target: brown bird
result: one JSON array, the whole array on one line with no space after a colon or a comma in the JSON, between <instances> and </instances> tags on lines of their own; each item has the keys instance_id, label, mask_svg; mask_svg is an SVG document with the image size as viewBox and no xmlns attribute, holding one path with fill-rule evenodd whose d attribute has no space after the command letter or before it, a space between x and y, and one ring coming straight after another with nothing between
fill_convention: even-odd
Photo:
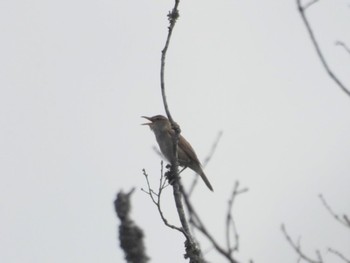
<instances>
[{"instance_id":1,"label":"brown bird","mask_svg":"<svg viewBox=\"0 0 350 263\"><path fill-rule=\"evenodd\" d=\"M170 163L173 158L173 139L174 131L171 126L171 124L167 118L161 115L157 115L152 117L141 116L152 123L145 123L142 125L149 125L150 129L154 132L156 139L162 153ZM179 165L185 168L189 167L191 169L201 176L201 177L209 189L213 192L213 187L212 187L203 170L200 162L195 152L187 140L180 134L178 144L178 161Z\"/></svg>"}]
</instances>

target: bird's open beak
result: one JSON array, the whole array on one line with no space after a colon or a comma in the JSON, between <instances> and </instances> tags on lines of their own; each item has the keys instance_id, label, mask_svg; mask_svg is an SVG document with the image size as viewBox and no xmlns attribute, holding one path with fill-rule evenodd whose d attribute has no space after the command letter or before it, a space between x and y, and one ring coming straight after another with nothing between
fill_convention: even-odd
<instances>
[{"instance_id":1,"label":"bird's open beak","mask_svg":"<svg viewBox=\"0 0 350 263\"><path fill-rule=\"evenodd\" d=\"M140 124L143 125L151 125L152 123L152 122L151 118L150 117L142 116L141 117L146 119L150 121L151 121L151 123L146 123Z\"/></svg>"}]
</instances>

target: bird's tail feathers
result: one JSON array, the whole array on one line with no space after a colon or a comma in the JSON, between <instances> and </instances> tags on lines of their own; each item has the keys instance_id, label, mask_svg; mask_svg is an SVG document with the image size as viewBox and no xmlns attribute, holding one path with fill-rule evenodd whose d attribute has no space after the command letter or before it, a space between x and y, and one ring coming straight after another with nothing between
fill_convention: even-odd
<instances>
[{"instance_id":1,"label":"bird's tail feathers","mask_svg":"<svg viewBox=\"0 0 350 263\"><path fill-rule=\"evenodd\" d=\"M203 180L208 188L212 191L214 191L213 188L208 179L204 173L203 171L199 174Z\"/></svg>"}]
</instances>

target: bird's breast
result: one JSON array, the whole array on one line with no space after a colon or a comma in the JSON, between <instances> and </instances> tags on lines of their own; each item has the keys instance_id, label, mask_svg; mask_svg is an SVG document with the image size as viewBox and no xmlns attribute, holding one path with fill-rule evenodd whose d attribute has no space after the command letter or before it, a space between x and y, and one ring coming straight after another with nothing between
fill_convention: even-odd
<instances>
[{"instance_id":1,"label":"bird's breast","mask_svg":"<svg viewBox=\"0 0 350 263\"><path fill-rule=\"evenodd\" d=\"M159 146L160 150L166 159L167 159L170 163L173 158L173 144L171 135L167 133L159 133L161 134L156 134L156 139Z\"/></svg>"}]
</instances>

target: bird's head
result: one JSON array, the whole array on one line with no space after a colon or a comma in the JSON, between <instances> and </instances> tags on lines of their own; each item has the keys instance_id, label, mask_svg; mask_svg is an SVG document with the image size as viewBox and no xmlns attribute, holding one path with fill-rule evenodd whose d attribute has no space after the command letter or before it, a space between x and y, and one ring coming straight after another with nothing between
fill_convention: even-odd
<instances>
[{"instance_id":1,"label":"bird's head","mask_svg":"<svg viewBox=\"0 0 350 263\"><path fill-rule=\"evenodd\" d=\"M157 116L149 117L143 116L141 117L146 119L151 122L149 123L144 123L141 125L147 125L152 129L150 130L157 131L166 130L171 128L171 125L168 119L162 115L155 115Z\"/></svg>"}]
</instances>

